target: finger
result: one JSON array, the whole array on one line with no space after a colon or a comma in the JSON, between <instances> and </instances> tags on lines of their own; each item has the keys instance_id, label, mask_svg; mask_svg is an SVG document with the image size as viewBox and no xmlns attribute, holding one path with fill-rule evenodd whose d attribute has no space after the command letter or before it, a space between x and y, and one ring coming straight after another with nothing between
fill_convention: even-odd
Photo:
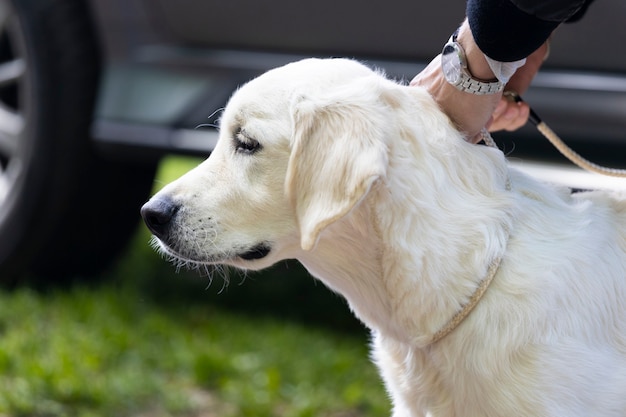
<instances>
[{"instance_id":1,"label":"finger","mask_svg":"<svg viewBox=\"0 0 626 417\"><path fill-rule=\"evenodd\" d=\"M493 119L497 119L506 111L507 107L510 102L507 98L502 98L498 103L492 115Z\"/></svg>"},{"instance_id":2,"label":"finger","mask_svg":"<svg viewBox=\"0 0 626 417\"><path fill-rule=\"evenodd\" d=\"M488 128L490 132L494 132L507 129L509 126L511 120L514 116L513 112L516 111L515 107L515 103L510 102L501 100L493 114L493 122Z\"/></svg>"},{"instance_id":3,"label":"finger","mask_svg":"<svg viewBox=\"0 0 626 417\"><path fill-rule=\"evenodd\" d=\"M530 110L528 105L524 103L517 103L520 104L517 109L516 115L508 120L508 124L506 127L506 131L513 131L518 129L525 125L528 121L529 115Z\"/></svg>"},{"instance_id":4,"label":"finger","mask_svg":"<svg viewBox=\"0 0 626 417\"><path fill-rule=\"evenodd\" d=\"M489 125L489 131L493 132L501 130L513 131L518 129L524 125L528 120L530 111L529 106L525 103L518 103L507 101L506 105L502 105L502 108L496 109L498 114L494 113L494 121L490 127Z\"/></svg>"}]
</instances>

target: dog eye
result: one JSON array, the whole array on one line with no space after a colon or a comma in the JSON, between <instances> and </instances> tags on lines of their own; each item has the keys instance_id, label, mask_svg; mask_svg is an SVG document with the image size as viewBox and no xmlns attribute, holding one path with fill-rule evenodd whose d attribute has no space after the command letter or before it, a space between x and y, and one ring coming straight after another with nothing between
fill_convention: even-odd
<instances>
[{"instance_id":1,"label":"dog eye","mask_svg":"<svg viewBox=\"0 0 626 417\"><path fill-rule=\"evenodd\" d=\"M235 141L235 150L239 153L250 154L254 153L260 149L261 147L258 141L250 137L242 130L237 132L234 139Z\"/></svg>"}]
</instances>

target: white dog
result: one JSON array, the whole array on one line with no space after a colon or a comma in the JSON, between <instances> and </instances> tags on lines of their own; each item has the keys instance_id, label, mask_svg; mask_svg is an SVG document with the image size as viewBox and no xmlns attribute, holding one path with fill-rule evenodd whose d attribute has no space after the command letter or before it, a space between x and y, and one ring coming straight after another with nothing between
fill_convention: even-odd
<instances>
[{"instance_id":1,"label":"white dog","mask_svg":"<svg viewBox=\"0 0 626 417\"><path fill-rule=\"evenodd\" d=\"M208 160L158 193L141 211L165 253L189 263L233 265L240 268L260 269L286 258L299 259L314 276L345 297L354 313L373 331L373 354L394 403L394 417L423 416L467 417L556 416L626 416L626 201L601 193L570 194L568 190L548 187L510 168L499 150L466 142L424 89L399 85L351 60L304 60L268 72L236 91L222 115L219 142Z\"/></svg>"}]
</instances>

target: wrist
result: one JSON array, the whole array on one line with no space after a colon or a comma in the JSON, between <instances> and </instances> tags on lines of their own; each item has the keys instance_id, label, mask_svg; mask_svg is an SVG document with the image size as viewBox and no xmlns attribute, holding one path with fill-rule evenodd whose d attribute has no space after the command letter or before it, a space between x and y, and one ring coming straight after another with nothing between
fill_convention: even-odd
<instances>
[{"instance_id":1,"label":"wrist","mask_svg":"<svg viewBox=\"0 0 626 417\"><path fill-rule=\"evenodd\" d=\"M457 41L464 49L467 61L468 72L475 78L482 81L492 81L496 79L496 77L483 53L478 47L471 32L468 22L465 19L459 30Z\"/></svg>"},{"instance_id":2,"label":"wrist","mask_svg":"<svg viewBox=\"0 0 626 417\"><path fill-rule=\"evenodd\" d=\"M443 48L441 55L441 67L446 81L461 91L477 95L492 94L496 94L502 91L504 84L496 78L485 57L473 41L473 38L468 28L465 24L455 31ZM464 39L459 39L461 34Z\"/></svg>"}]
</instances>

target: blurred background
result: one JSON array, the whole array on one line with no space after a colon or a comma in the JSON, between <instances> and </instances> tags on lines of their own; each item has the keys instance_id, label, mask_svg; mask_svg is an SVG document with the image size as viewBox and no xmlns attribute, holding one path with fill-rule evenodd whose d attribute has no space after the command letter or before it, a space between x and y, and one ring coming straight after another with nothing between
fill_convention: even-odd
<instances>
[{"instance_id":1,"label":"blurred background","mask_svg":"<svg viewBox=\"0 0 626 417\"><path fill-rule=\"evenodd\" d=\"M177 271L149 248L149 234L139 222L139 209L150 195L209 155L218 137L215 128L195 128L214 121L234 89L266 70L305 57L349 56L381 69L400 82L407 82L434 57L464 16L464 0L416 1L318 0L314 2L230 0L226 2L186 0L0 0L0 337L0 416L377 416L388 415L389 403L367 353L368 335L341 299L311 279L299 265L287 261L264 273L245 274L228 270ZM596 0L581 22L561 26L553 38L550 56L524 99L578 152L598 163L625 168L626 140L626 3L620 0ZM530 126L514 133L496 134L495 139L516 165L539 177L577 189L624 189L624 183L575 170Z\"/></svg>"}]
</instances>

